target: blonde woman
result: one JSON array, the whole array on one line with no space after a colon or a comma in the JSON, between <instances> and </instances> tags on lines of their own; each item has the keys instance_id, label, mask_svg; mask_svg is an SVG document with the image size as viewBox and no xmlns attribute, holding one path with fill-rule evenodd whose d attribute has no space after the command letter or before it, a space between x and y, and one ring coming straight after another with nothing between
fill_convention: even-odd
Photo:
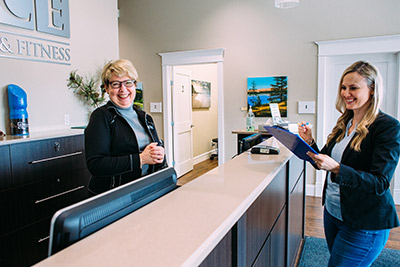
<instances>
[{"instance_id":1,"label":"blonde woman","mask_svg":"<svg viewBox=\"0 0 400 267\"><path fill-rule=\"evenodd\" d=\"M299 127L299 135L314 148L320 154L309 153L310 157L314 160L316 169L328 171L323 192L324 218L324 230L330 254L329 266L369 266L378 256L387 242L390 229L399 226L399 221L390 191L390 183L399 159L400 147L400 125L397 120L380 111L380 107L383 95L382 79L377 68L367 62L359 61L354 63L345 70L340 80L336 106L341 115L327 140L327 144L320 151L312 138L310 127L303 123Z\"/></svg>"},{"instance_id":2,"label":"blonde woman","mask_svg":"<svg viewBox=\"0 0 400 267\"><path fill-rule=\"evenodd\" d=\"M142 110L134 106L134 101L136 93L136 84L138 77L136 69L129 60L121 59L112 61L104 66L102 74L102 88L108 93L110 101L93 112L88 125L85 130L85 153L88 170L92 175L88 188L90 195L95 195L129 182L160 169L166 166L164 147L158 136L152 117Z\"/></svg>"}]
</instances>

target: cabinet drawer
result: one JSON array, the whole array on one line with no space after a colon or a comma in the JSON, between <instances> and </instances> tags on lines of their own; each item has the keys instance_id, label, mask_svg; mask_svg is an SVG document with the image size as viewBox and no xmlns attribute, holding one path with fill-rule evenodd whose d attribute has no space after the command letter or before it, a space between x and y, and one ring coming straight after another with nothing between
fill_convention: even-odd
<instances>
[{"instance_id":1,"label":"cabinet drawer","mask_svg":"<svg viewBox=\"0 0 400 267\"><path fill-rule=\"evenodd\" d=\"M48 218L30 226L6 235L0 238L0 266L11 266L15 267L24 266L30 266L46 258L48 249L49 240L50 218Z\"/></svg>"},{"instance_id":2,"label":"cabinet drawer","mask_svg":"<svg viewBox=\"0 0 400 267\"><path fill-rule=\"evenodd\" d=\"M4 146L0 146L0 192L11 186L12 182L11 173L10 152L8 144Z\"/></svg>"},{"instance_id":3,"label":"cabinet drawer","mask_svg":"<svg viewBox=\"0 0 400 267\"><path fill-rule=\"evenodd\" d=\"M57 210L87 198L87 184L90 176L87 170L80 170L78 171L69 171L60 176L54 177L50 179L41 181L12 190L6 191L0 194L0 203L3 203L0 207L1 214L4 215L3 220L0 220L0 235L7 233L39 220L52 216Z\"/></svg>"},{"instance_id":4,"label":"cabinet drawer","mask_svg":"<svg viewBox=\"0 0 400 267\"><path fill-rule=\"evenodd\" d=\"M29 183L57 176L71 170L78 170L86 167L84 153L83 136L75 136L71 137L57 138L52 139L16 144L11 146L12 167L13 177L13 187L20 186Z\"/></svg>"}]
</instances>

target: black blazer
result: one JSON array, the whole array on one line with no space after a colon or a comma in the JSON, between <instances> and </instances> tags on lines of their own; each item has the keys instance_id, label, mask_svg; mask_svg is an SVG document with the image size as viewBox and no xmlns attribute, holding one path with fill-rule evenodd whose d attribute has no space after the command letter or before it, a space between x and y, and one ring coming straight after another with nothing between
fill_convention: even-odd
<instances>
[{"instance_id":1,"label":"black blazer","mask_svg":"<svg viewBox=\"0 0 400 267\"><path fill-rule=\"evenodd\" d=\"M141 172L139 155L140 153L136 136L130 125L119 113L110 101L107 104L95 110L91 115L89 123L85 130L85 153L87 166L89 171L92 175L88 188L91 193L98 194L125 183L132 181L141 177ZM162 142L159 138L152 118L143 111L133 106L133 108L137 114L140 122L151 138L152 142L156 142L162 146ZM149 165L149 171L154 172L166 166L166 159L162 164Z\"/></svg>"},{"instance_id":2,"label":"black blazer","mask_svg":"<svg viewBox=\"0 0 400 267\"><path fill-rule=\"evenodd\" d=\"M340 200L342 217L345 224L356 229L372 230L387 229L399 226L399 221L392 196L390 190L390 183L399 159L400 147L400 123L395 119L386 114L380 112L377 118L368 128L369 132L361 144L361 151L357 152L351 149L349 143L344 152L340 164L340 170L338 175L331 173L331 180L340 185ZM336 142L331 142L324 146L320 153L330 155ZM325 202L325 196L327 184L327 180L325 180L323 195L323 205ZM315 144L312 148L319 149Z\"/></svg>"}]
</instances>

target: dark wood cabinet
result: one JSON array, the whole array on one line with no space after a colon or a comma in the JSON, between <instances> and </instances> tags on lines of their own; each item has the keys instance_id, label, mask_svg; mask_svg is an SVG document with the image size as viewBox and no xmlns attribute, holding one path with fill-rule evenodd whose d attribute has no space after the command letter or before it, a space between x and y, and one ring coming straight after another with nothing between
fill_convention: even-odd
<instances>
[{"instance_id":1,"label":"dark wood cabinet","mask_svg":"<svg viewBox=\"0 0 400 267\"><path fill-rule=\"evenodd\" d=\"M297 254L300 250L301 241L304 237L305 186L305 162L293 156L257 198L238 221L225 238L221 241L202 264L201 266L217 266L213 255L219 254L224 255L224 263L228 262L230 264L224 264L220 261L218 266L236 266L275 267L294 266ZM229 255L233 258L230 260L226 259L225 255ZM227 236L231 242L227 243ZM226 251L233 251L230 255ZM225 250L225 254L220 252Z\"/></svg>"},{"instance_id":2,"label":"dark wood cabinet","mask_svg":"<svg viewBox=\"0 0 400 267\"><path fill-rule=\"evenodd\" d=\"M87 170L84 155L84 141L83 134L39 140L26 141L4 145L0 145L0 197L2 220L0 220L0 266L29 266L47 257L48 241L51 217L57 210L87 198L87 186L90 175Z\"/></svg>"},{"instance_id":3,"label":"dark wood cabinet","mask_svg":"<svg viewBox=\"0 0 400 267\"><path fill-rule=\"evenodd\" d=\"M243 227L238 231L243 231L246 233L245 244L246 257L245 266L251 266L255 261L265 241L270 234L275 224L285 205L286 197L286 175L287 171L284 167L275 177L268 186L248 209L245 215L241 220L245 220Z\"/></svg>"},{"instance_id":4,"label":"dark wood cabinet","mask_svg":"<svg viewBox=\"0 0 400 267\"><path fill-rule=\"evenodd\" d=\"M297 256L301 245L304 238L305 216L305 162L293 156L289 163L289 191L287 203L288 203L288 233L288 247L287 245L288 253L288 262L287 266L295 266Z\"/></svg>"},{"instance_id":5,"label":"dark wood cabinet","mask_svg":"<svg viewBox=\"0 0 400 267\"><path fill-rule=\"evenodd\" d=\"M10 187L12 183L11 175L11 171L10 154L9 146L0 146L0 193Z\"/></svg>"}]
</instances>

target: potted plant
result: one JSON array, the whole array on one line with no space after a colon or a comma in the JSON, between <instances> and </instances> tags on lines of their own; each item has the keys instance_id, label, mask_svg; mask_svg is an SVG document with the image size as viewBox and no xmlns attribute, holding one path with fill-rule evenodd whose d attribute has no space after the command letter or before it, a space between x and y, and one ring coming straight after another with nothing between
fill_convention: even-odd
<instances>
[{"instance_id":1,"label":"potted plant","mask_svg":"<svg viewBox=\"0 0 400 267\"><path fill-rule=\"evenodd\" d=\"M73 89L75 94L76 94L88 105L93 108L97 108L98 107L105 102L105 90L101 89L97 81L98 80L93 77L86 78L79 75L76 70L70 72L70 74L67 85L69 89Z\"/></svg>"}]
</instances>

